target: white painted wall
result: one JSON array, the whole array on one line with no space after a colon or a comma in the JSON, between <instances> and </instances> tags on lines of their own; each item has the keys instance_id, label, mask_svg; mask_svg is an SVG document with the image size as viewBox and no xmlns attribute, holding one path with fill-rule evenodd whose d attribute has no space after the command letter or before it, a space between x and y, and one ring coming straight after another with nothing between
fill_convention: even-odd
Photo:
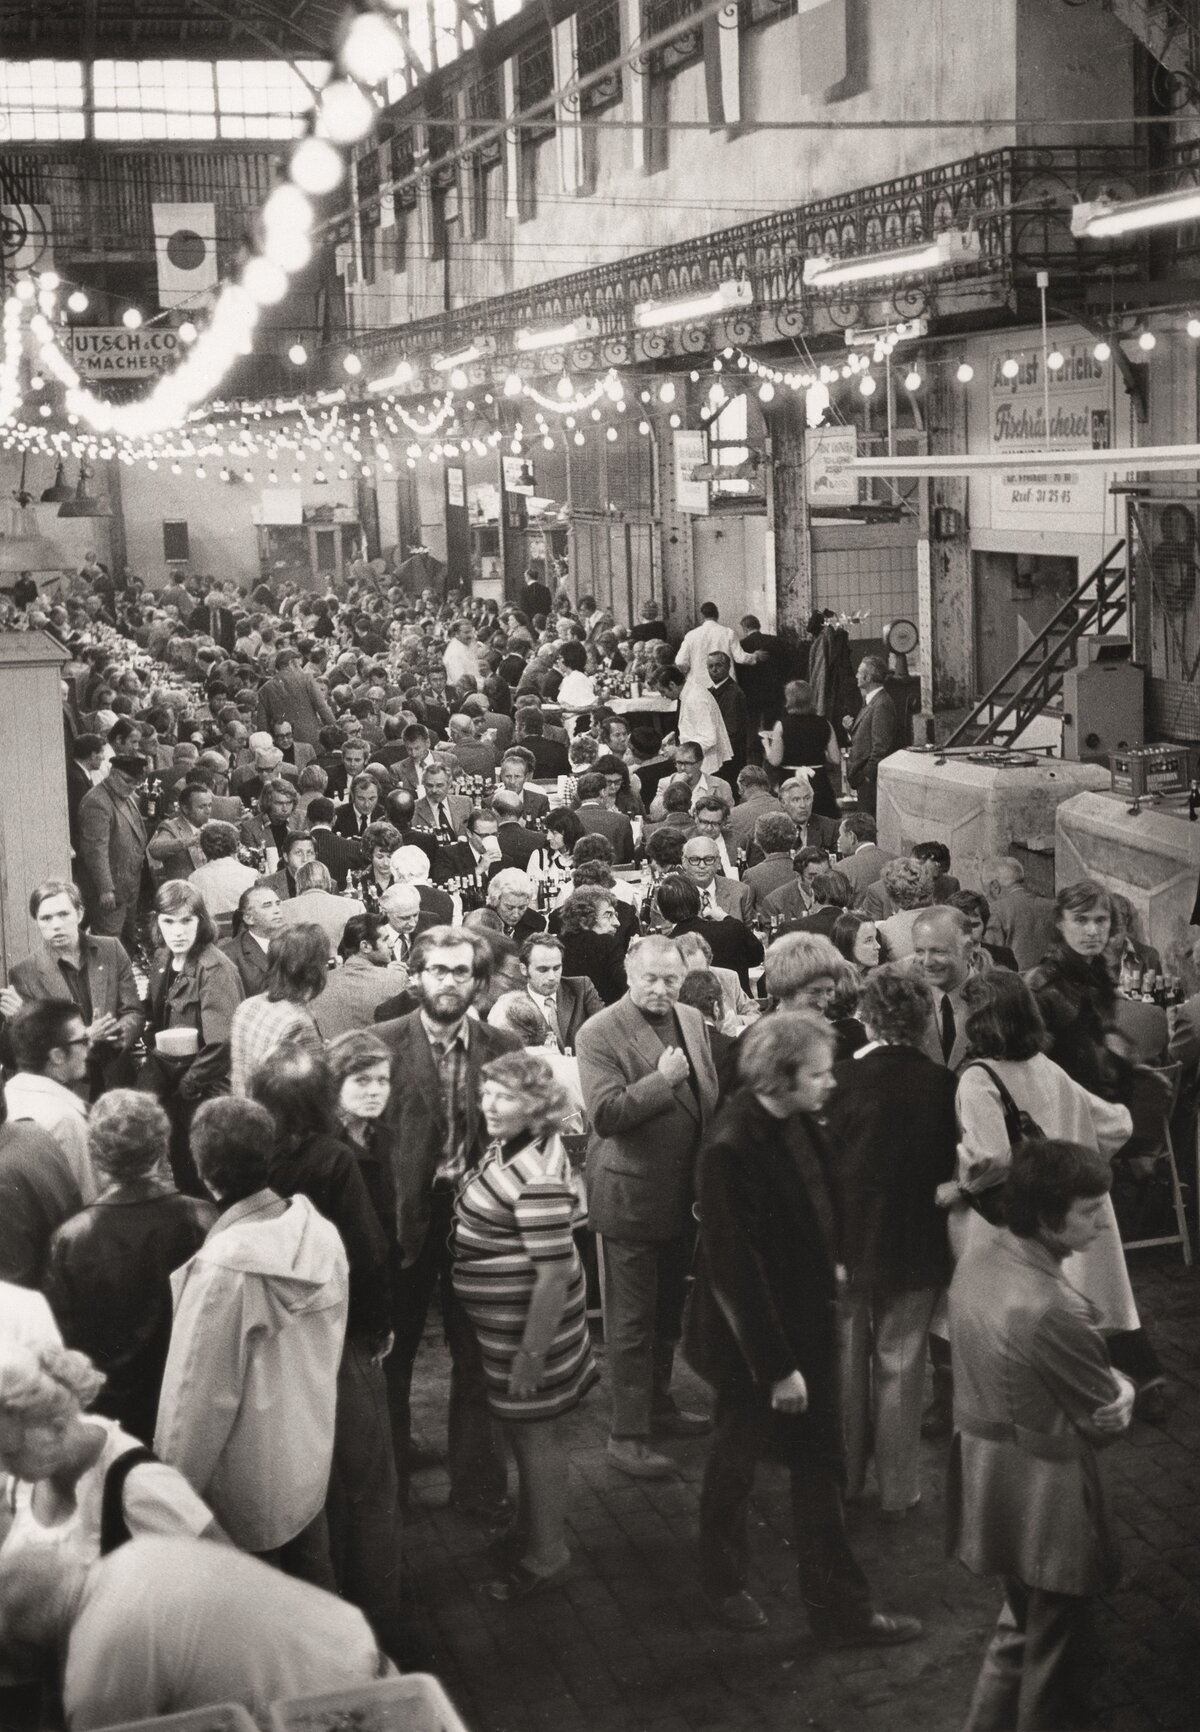
<instances>
[{"instance_id":1,"label":"white painted wall","mask_svg":"<svg viewBox=\"0 0 1200 1732\"><path fill-rule=\"evenodd\" d=\"M187 473L177 478L161 468L153 474L140 465L122 470L122 492L126 533L128 569L156 588L166 581L167 569L163 556L162 522L183 519L189 524L190 571L222 580L233 578L245 589L259 577L257 529L252 514L262 501L260 485L221 483L210 466L208 477L202 481ZM354 504L354 483L334 480L322 487L307 483L301 488L305 510L320 504Z\"/></svg>"}]
</instances>

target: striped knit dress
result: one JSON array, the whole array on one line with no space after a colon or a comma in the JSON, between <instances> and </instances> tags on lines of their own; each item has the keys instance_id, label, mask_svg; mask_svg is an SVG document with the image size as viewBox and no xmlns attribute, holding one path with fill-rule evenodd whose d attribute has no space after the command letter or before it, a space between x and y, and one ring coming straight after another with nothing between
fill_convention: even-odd
<instances>
[{"instance_id":1,"label":"striped knit dress","mask_svg":"<svg viewBox=\"0 0 1200 1732\"><path fill-rule=\"evenodd\" d=\"M587 1327L584 1276L571 1233L575 1201L567 1158L558 1134L539 1140L493 1147L459 1192L455 1211L453 1284L480 1342L491 1410L498 1418L508 1421L546 1421L570 1411L598 1378ZM532 1397L515 1398L507 1391L512 1366L522 1341L538 1265L563 1262L570 1266L570 1281L562 1317L546 1359L542 1385Z\"/></svg>"}]
</instances>

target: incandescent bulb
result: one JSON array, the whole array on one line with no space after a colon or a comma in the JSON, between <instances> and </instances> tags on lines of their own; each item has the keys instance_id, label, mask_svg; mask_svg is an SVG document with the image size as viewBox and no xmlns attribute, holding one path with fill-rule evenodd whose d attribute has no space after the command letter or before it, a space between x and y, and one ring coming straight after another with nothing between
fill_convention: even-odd
<instances>
[{"instance_id":1,"label":"incandescent bulb","mask_svg":"<svg viewBox=\"0 0 1200 1732\"><path fill-rule=\"evenodd\" d=\"M122 316L122 322L125 328L132 331L140 328L143 323L143 316L138 309L132 307L125 310Z\"/></svg>"}]
</instances>

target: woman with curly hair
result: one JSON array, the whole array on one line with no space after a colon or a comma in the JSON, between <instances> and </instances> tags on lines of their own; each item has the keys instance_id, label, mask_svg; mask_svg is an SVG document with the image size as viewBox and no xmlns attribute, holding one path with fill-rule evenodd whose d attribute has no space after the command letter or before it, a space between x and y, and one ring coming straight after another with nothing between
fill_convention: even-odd
<instances>
[{"instance_id":1,"label":"woman with curly hair","mask_svg":"<svg viewBox=\"0 0 1200 1732\"><path fill-rule=\"evenodd\" d=\"M569 1465L557 1422L575 1407L598 1378L588 1335L584 1276L572 1235L575 1196L560 1130L568 1097L541 1054L525 1049L493 1060L483 1071L481 1105L492 1147L465 1182L455 1204L453 1284L479 1338L492 1413L502 1422L518 1465L519 1501L516 1523L499 1548L507 1572L491 1589L496 1598L512 1601L530 1596L561 1575L570 1560L564 1536Z\"/></svg>"},{"instance_id":2,"label":"woman with curly hair","mask_svg":"<svg viewBox=\"0 0 1200 1732\"><path fill-rule=\"evenodd\" d=\"M177 1470L161 1462L114 1421L87 1412L105 1382L88 1357L52 1343L10 1353L0 1363L0 1467L10 1476L0 1506L1 1550L5 1556L27 1546L66 1548L87 1564L139 1534L224 1538L209 1509Z\"/></svg>"},{"instance_id":3,"label":"woman with curly hair","mask_svg":"<svg viewBox=\"0 0 1200 1732\"><path fill-rule=\"evenodd\" d=\"M607 1006L624 996L626 985L623 956L626 945L620 930L620 919L614 894L599 887L588 885L573 891L559 909L558 935L564 945L564 975L589 977Z\"/></svg>"},{"instance_id":4,"label":"woman with curly hair","mask_svg":"<svg viewBox=\"0 0 1200 1732\"><path fill-rule=\"evenodd\" d=\"M370 912L380 911L383 896L395 881L390 858L402 845L403 839L398 829L388 821L377 821L370 824L362 834L361 845L366 862L362 869L351 874L351 880L355 893Z\"/></svg>"}]
</instances>

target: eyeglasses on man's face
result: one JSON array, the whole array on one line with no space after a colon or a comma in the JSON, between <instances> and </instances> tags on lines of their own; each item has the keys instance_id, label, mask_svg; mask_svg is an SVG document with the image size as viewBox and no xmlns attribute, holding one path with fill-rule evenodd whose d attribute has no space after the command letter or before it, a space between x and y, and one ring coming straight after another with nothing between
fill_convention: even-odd
<instances>
[{"instance_id":1,"label":"eyeglasses on man's face","mask_svg":"<svg viewBox=\"0 0 1200 1732\"><path fill-rule=\"evenodd\" d=\"M467 965L452 968L439 965L430 964L423 969L423 973L436 981L452 981L457 984L463 984L470 981L473 977L474 971L472 967Z\"/></svg>"}]
</instances>

